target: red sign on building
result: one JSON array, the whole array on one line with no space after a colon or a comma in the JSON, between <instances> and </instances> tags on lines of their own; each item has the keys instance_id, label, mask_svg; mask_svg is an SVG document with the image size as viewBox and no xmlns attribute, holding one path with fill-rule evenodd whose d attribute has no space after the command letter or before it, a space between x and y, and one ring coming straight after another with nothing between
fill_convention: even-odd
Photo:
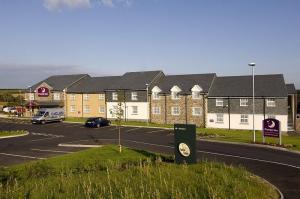
<instances>
[{"instance_id":1,"label":"red sign on building","mask_svg":"<svg viewBox=\"0 0 300 199\"><path fill-rule=\"evenodd\" d=\"M45 87L40 87L39 89L38 87L37 93L38 91L38 96L41 97L48 97L50 92L49 93L49 89Z\"/></svg>"}]
</instances>

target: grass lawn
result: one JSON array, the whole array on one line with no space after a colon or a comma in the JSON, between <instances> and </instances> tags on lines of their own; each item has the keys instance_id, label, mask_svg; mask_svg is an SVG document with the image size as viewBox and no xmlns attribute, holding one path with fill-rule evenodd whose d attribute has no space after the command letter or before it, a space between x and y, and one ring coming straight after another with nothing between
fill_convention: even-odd
<instances>
[{"instance_id":1,"label":"grass lawn","mask_svg":"<svg viewBox=\"0 0 300 199\"><path fill-rule=\"evenodd\" d=\"M0 169L0 198L198 198L269 198L280 198L274 189L259 178L246 171L245 169L228 166L219 163L207 162L191 165L176 165L170 162L173 158L153 154L144 151L140 151L123 148L123 152L120 154L117 146L108 145L102 148L95 148L75 153L43 160Z\"/></svg>"},{"instance_id":2,"label":"grass lawn","mask_svg":"<svg viewBox=\"0 0 300 199\"><path fill-rule=\"evenodd\" d=\"M17 135L23 135L27 133L26 131L21 130L19 131L0 131L0 137L12 136Z\"/></svg>"}]
</instances>

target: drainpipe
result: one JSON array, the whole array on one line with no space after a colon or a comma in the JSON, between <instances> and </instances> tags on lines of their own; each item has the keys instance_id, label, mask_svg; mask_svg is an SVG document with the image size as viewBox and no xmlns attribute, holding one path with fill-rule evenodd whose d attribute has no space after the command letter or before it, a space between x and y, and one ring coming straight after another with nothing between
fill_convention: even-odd
<instances>
[{"instance_id":1,"label":"drainpipe","mask_svg":"<svg viewBox=\"0 0 300 199\"><path fill-rule=\"evenodd\" d=\"M230 97L228 97L228 109L229 123L229 130L231 130L231 108Z\"/></svg>"},{"instance_id":2,"label":"drainpipe","mask_svg":"<svg viewBox=\"0 0 300 199\"><path fill-rule=\"evenodd\" d=\"M188 124L188 120L187 111L187 95L185 95L185 116L186 124Z\"/></svg>"},{"instance_id":3,"label":"drainpipe","mask_svg":"<svg viewBox=\"0 0 300 199\"><path fill-rule=\"evenodd\" d=\"M165 93L165 124L167 124L167 96Z\"/></svg>"}]
</instances>

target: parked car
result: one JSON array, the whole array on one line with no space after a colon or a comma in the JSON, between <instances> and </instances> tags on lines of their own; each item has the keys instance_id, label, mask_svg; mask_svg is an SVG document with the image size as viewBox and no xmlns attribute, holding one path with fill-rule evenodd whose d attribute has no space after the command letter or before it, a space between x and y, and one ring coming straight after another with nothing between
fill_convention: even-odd
<instances>
[{"instance_id":1,"label":"parked car","mask_svg":"<svg viewBox=\"0 0 300 199\"><path fill-rule=\"evenodd\" d=\"M87 127L98 128L104 126L108 126L112 123L110 121L104 118L100 117L96 117L92 118L88 118L85 123L86 128Z\"/></svg>"},{"instance_id":2,"label":"parked car","mask_svg":"<svg viewBox=\"0 0 300 199\"><path fill-rule=\"evenodd\" d=\"M10 113L16 113L17 111L15 107L4 107L3 110L3 112Z\"/></svg>"}]
</instances>

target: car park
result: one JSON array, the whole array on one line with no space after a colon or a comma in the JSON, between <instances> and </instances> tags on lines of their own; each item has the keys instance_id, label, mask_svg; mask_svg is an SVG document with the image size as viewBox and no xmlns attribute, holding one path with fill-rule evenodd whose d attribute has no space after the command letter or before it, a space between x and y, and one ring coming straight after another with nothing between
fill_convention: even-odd
<instances>
[{"instance_id":1,"label":"car park","mask_svg":"<svg viewBox=\"0 0 300 199\"><path fill-rule=\"evenodd\" d=\"M85 125L86 127L97 128L104 126L108 126L112 123L110 121L104 118L100 117L94 117L92 118L88 118L86 122L85 121Z\"/></svg>"}]
</instances>

